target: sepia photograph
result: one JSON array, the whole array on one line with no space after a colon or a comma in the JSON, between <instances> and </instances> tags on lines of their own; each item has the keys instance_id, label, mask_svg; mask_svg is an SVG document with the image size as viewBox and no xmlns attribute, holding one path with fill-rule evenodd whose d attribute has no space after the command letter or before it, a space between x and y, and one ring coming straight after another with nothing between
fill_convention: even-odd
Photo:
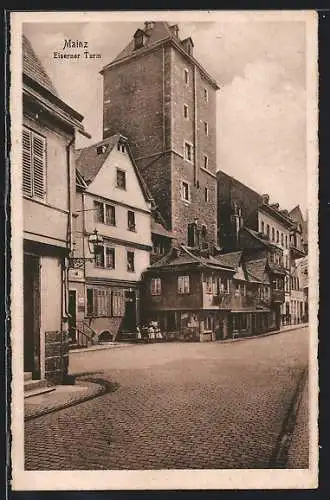
<instances>
[{"instance_id":1,"label":"sepia photograph","mask_svg":"<svg viewBox=\"0 0 330 500\"><path fill-rule=\"evenodd\" d=\"M318 439L317 422L318 264L317 17L313 11L235 12L40 12L11 13L11 151L12 261L12 449L13 489L167 489L313 488L317 486Z\"/></svg>"}]
</instances>

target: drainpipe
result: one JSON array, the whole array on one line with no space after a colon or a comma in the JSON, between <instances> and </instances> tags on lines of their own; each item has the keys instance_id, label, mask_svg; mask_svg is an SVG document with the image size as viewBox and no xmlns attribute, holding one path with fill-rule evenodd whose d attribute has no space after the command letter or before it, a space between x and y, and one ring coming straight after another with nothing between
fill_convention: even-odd
<instances>
[{"instance_id":1,"label":"drainpipe","mask_svg":"<svg viewBox=\"0 0 330 500\"><path fill-rule=\"evenodd\" d=\"M72 187L71 185L72 181L71 170L70 153L70 149L75 140L75 136L73 136L73 137L69 142L66 147L67 165L67 169L68 191L68 208L69 212L68 227L69 250L71 254L73 249L72 232Z\"/></svg>"},{"instance_id":2,"label":"drainpipe","mask_svg":"<svg viewBox=\"0 0 330 500\"><path fill-rule=\"evenodd\" d=\"M194 103L194 152L193 150L194 158L194 183L196 187L198 184L198 179L199 175L198 170L198 143L197 145L198 139L198 127L197 104L197 72L196 65L194 65L193 77L193 81Z\"/></svg>"},{"instance_id":3,"label":"drainpipe","mask_svg":"<svg viewBox=\"0 0 330 500\"><path fill-rule=\"evenodd\" d=\"M72 181L71 168L70 153L70 149L75 140L75 136L70 140L66 147L67 169L68 196L68 212L69 210L68 219L67 240L69 253L71 253L73 249L72 230L72 187L71 185ZM68 277L68 265L64 264L64 312L66 319L68 316L68 303L67 299Z\"/></svg>"}]
</instances>

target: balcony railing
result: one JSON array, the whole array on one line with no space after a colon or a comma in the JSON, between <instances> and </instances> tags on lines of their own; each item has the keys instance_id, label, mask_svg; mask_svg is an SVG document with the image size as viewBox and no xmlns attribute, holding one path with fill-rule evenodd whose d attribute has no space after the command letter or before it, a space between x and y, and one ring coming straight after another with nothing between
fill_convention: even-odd
<instances>
[{"instance_id":1,"label":"balcony railing","mask_svg":"<svg viewBox=\"0 0 330 500\"><path fill-rule=\"evenodd\" d=\"M212 305L220 307L218 309L236 310L257 309L261 307L270 307L271 303L271 299L261 299L256 295L249 294L245 295L225 294L213 295Z\"/></svg>"}]
</instances>

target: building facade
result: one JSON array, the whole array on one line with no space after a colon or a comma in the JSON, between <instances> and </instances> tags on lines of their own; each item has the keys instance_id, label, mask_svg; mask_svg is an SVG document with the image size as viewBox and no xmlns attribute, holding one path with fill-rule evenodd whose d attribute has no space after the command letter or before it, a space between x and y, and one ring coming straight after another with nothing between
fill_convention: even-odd
<instances>
[{"instance_id":1,"label":"building facade","mask_svg":"<svg viewBox=\"0 0 330 500\"><path fill-rule=\"evenodd\" d=\"M188 225L198 220L203 222L204 228L205 245L214 245L216 241L216 172L216 93L218 86L214 80L193 56L193 41L189 38L181 41L177 25L170 26L165 22L146 22L143 28L136 31L130 42L114 60L102 69L104 92L103 115L103 138L109 137L119 130L129 139L135 159L142 175L167 226L178 243L188 244Z\"/></svg>"},{"instance_id":2,"label":"building facade","mask_svg":"<svg viewBox=\"0 0 330 500\"><path fill-rule=\"evenodd\" d=\"M268 194L260 195L245 185L222 171L217 171L218 189L218 229L219 244L220 248L233 249L244 248L246 238L246 232L241 233L242 228L251 229L255 237L269 242L271 249L277 247L280 251L269 254L270 263L280 266L281 272L285 273L284 284L284 300L280 307L281 325L290 324L297 318L296 304L297 300L295 260L305 255L304 249L307 249L306 236L306 224L303 219L299 206L294 208L290 213L286 210L280 208L278 203L270 203Z\"/></svg>"},{"instance_id":3,"label":"building facade","mask_svg":"<svg viewBox=\"0 0 330 500\"><path fill-rule=\"evenodd\" d=\"M172 252L160 261L150 266L144 275L143 308L146 321L156 321L168 339L203 341L219 340L261 333L276 328L275 312L271 308L272 300L270 274L266 259L245 261L244 252L239 251L213 256L201 249L182 246L178 248L172 248Z\"/></svg>"},{"instance_id":4,"label":"building facade","mask_svg":"<svg viewBox=\"0 0 330 500\"><path fill-rule=\"evenodd\" d=\"M150 253L152 248L151 231L151 200L136 166L126 138L118 134L77 152L77 168L85 186L77 186L77 203L75 247L71 260L72 265L70 283L71 307L77 319L71 329L77 332L77 338L72 340L81 343L79 336L85 334L86 338L91 337L95 340L108 340L116 338L118 334L127 331L135 331L140 319L140 283L142 272L150 265ZM96 233L101 241L96 248L91 247L91 237Z\"/></svg>"},{"instance_id":5,"label":"building facade","mask_svg":"<svg viewBox=\"0 0 330 500\"><path fill-rule=\"evenodd\" d=\"M34 52L28 39L23 36L23 120L22 145L24 254L23 285L24 307L24 364L25 380L34 379L46 379L58 382L62 380L67 371L67 359L62 355L67 341L68 319L68 282L67 275L69 254L72 249L72 220L75 184L75 156L74 149L76 132L85 133L82 124L83 117L63 102Z\"/></svg>"}]
</instances>

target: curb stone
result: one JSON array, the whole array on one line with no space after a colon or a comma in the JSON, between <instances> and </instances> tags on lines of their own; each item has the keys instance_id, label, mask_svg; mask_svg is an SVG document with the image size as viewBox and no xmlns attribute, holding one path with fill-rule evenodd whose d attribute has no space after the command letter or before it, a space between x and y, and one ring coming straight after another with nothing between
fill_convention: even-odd
<instances>
[{"instance_id":1,"label":"curb stone","mask_svg":"<svg viewBox=\"0 0 330 500\"><path fill-rule=\"evenodd\" d=\"M310 327L309 326L309 324L302 324L298 325L292 325L292 327L278 330L271 331L260 334L243 337L232 338L221 340L217 340L214 342L219 343L231 343L235 342L251 340L269 336L272 335L289 332L297 329Z\"/></svg>"},{"instance_id":2,"label":"curb stone","mask_svg":"<svg viewBox=\"0 0 330 500\"><path fill-rule=\"evenodd\" d=\"M27 421L76 405L87 401L93 399L106 393L111 389L111 385L107 382L101 379L96 379L87 377L83 378L76 379L75 384L80 386L82 385L87 386L89 390L80 395L70 398L66 401L62 403L55 404L51 404L43 406L41 405L34 408L29 408L29 403L25 402L24 420Z\"/></svg>"}]
</instances>

